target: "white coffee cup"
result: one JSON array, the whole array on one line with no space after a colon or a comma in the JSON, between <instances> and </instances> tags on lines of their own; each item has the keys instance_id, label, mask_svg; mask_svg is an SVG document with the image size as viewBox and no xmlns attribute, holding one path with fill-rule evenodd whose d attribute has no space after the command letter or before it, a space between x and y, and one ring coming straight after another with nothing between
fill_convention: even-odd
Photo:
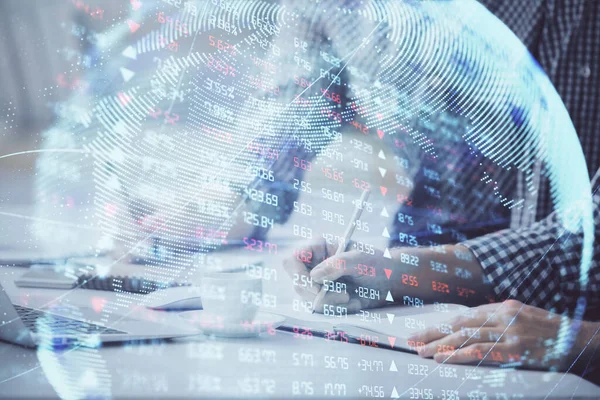
<instances>
[{"instance_id":1,"label":"white coffee cup","mask_svg":"<svg viewBox=\"0 0 600 400\"><path fill-rule=\"evenodd\" d=\"M262 297L262 280L256 277L250 276L245 272L207 272L202 277L200 288L203 310L217 320L221 321L225 324L238 324L246 322L252 322L257 314Z\"/></svg>"}]
</instances>

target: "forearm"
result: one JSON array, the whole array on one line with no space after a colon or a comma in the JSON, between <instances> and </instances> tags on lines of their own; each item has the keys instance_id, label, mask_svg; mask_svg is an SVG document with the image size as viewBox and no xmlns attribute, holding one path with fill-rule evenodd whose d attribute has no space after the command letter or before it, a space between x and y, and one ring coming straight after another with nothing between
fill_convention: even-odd
<instances>
[{"instance_id":1,"label":"forearm","mask_svg":"<svg viewBox=\"0 0 600 400\"><path fill-rule=\"evenodd\" d=\"M484 284L482 269L477 260L467 248L457 245L445 245L435 249L423 247L415 248L396 248L391 250L392 259L396 267L390 279L393 283L391 292L395 302L410 304L411 299L405 299L405 296L415 297L427 304L435 302L457 303L472 306L488 303L492 293L489 285Z\"/></svg>"}]
</instances>

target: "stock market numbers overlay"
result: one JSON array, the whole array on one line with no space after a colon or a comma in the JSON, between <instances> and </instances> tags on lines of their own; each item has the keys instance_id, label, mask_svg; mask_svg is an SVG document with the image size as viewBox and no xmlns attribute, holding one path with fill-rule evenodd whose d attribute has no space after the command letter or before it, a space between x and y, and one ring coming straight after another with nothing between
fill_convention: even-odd
<instances>
[{"instance_id":1,"label":"stock market numbers overlay","mask_svg":"<svg viewBox=\"0 0 600 400\"><path fill-rule=\"evenodd\" d=\"M42 137L44 147L37 164L35 237L42 246L137 262L143 279L196 285L205 273L235 266L262 280L262 290L244 292L242 299L272 313L288 306L294 313L312 319L312 309L340 324L357 315L375 331L394 322L389 313L369 309L396 304L413 309L459 302L480 294L469 288L474 276L462 266L470 261L470 252L445 252L445 246L539 219L536 192L550 190L554 208L570 230L584 232L578 280L586 283L592 245L591 200L581 194L589 191L586 165L566 109L538 64L506 26L474 1L420 2L381 1L133 0L116 5L108 2L71 0L77 19L55 22L80 39L80 45L58 50L75 65L58 77L56 89L69 92L69 100L51 105L59 119ZM117 366L121 376L111 373L102 346L79 349L66 358L47 340L37 349L38 357L55 390L63 397L110 396L112 387L154 385L157 394L178 385L188 395L394 397L433 399L483 398L504 394L505 374L487 382L474 367L468 373L446 364L436 368L417 358L411 363L395 360L396 336L361 334L353 344L338 333L322 338L306 324L285 331L272 329L261 335L261 342L225 342L209 336L181 345L178 358L194 367L174 378L166 372L137 370ZM339 278L317 283L308 275L283 270L287 256L309 266L325 262L343 238L349 223L356 226L347 250L360 255L358 262L330 261ZM100 319L146 303L148 295L115 288L115 296L95 305ZM159 364L165 343L127 345L127 355ZM321 290L342 301L316 305L313 298L294 295L295 290L316 293ZM419 257L413 250L425 248L442 253L449 263ZM460 390L469 377L484 379L478 392ZM303 243L322 243L323 252L303 247ZM71 228L73 223L90 227L87 235ZM464 285L448 285L449 276L462 278ZM417 272L427 269L433 278L425 282ZM362 208L361 220L350 220L355 208ZM366 189L371 193L366 203L358 200ZM409 324L426 327L416 316ZM547 346L568 346L564 339ZM214 362L214 369L193 368ZM395 280L399 291L385 289ZM518 362L505 356L499 363ZM276 345L290 339L290 346Z\"/></svg>"}]
</instances>

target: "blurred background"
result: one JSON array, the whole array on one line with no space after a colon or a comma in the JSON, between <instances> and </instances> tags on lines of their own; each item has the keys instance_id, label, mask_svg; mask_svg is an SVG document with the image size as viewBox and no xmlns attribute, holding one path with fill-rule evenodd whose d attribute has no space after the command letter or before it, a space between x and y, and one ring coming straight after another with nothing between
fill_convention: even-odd
<instances>
[{"instance_id":1,"label":"blurred background","mask_svg":"<svg viewBox=\"0 0 600 400\"><path fill-rule=\"evenodd\" d=\"M103 2L102 8L95 6L96 2L77 0L59 0L27 1L25 6L23 0L1 0L0 5L0 90L0 157L15 153L39 150L42 145L41 141L42 133L55 121L57 114L57 105L71 96L79 76L86 66L85 52L95 31L107 25L106 17L116 12L129 2L123 1ZM0 204L30 203L32 199L30 182L33 174L37 153L30 153L0 158Z\"/></svg>"},{"instance_id":2,"label":"blurred background","mask_svg":"<svg viewBox=\"0 0 600 400\"><path fill-rule=\"evenodd\" d=\"M31 7L23 7L23 2L18 0L1 0L0 5L0 51L3 55L0 60L0 157L14 153L41 149L40 133L51 125L55 117L54 108L56 103L67 98L70 93L59 86L58 82L59 76L70 69L75 60L70 60L65 56L67 49L77 49L78 36L73 35L64 21L76 20L78 11L74 3L67 1L52 0L31 2ZM0 204L30 202L32 197L30 181L33 174L36 157L36 153L0 158Z\"/></svg>"}]
</instances>

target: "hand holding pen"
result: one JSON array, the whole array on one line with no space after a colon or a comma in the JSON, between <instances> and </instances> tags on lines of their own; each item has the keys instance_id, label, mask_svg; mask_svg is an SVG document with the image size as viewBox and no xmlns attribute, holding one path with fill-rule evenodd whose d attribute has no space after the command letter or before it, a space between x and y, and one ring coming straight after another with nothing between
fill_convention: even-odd
<instances>
[{"instance_id":1,"label":"hand holding pen","mask_svg":"<svg viewBox=\"0 0 600 400\"><path fill-rule=\"evenodd\" d=\"M364 204L368 199L370 192L371 191L367 190L362 193L359 202L355 204L355 208L352 216L349 222L343 237L342 237L335 253L335 256L339 256L341 254L345 252L350 242L352 236L356 227L356 222L360 219L364 206ZM327 291L326 287L322 286L320 291L315 298L313 302L313 306L312 313L314 313L317 308L317 306L322 304ZM311 271L311 276L313 274Z\"/></svg>"},{"instance_id":2,"label":"hand holding pen","mask_svg":"<svg viewBox=\"0 0 600 400\"><path fill-rule=\"evenodd\" d=\"M353 215L348 224L341 243L328 243L323 239L302 247L295 250L294 256L287 258L284 262L284 268L293 281L295 291L305 301L303 307L306 312L324 312L326 303L328 314L332 310L335 315L346 312L350 314L365 308L379 307L388 304L385 300L389 284L383 269L391 267L392 260L383 257L383 251L373 248L374 254L368 254L352 249L347 251L353 231L360 216L360 211L355 209ZM363 208L368 195L364 193L357 203L357 208ZM328 285L327 289L334 285L334 290L325 290L324 284Z\"/></svg>"}]
</instances>

